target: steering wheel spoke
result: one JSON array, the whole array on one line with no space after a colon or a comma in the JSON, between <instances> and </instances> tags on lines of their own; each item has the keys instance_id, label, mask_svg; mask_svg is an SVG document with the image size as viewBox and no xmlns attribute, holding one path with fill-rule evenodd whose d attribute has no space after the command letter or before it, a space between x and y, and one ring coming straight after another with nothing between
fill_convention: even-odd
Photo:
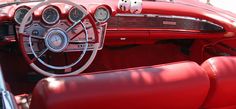
<instances>
[{"instance_id":1,"label":"steering wheel spoke","mask_svg":"<svg viewBox=\"0 0 236 109\"><path fill-rule=\"evenodd\" d=\"M40 52L39 55L36 56L30 61L34 62L44 55L45 53L46 55L46 52L50 49L46 48Z\"/></svg>"},{"instance_id":2,"label":"steering wheel spoke","mask_svg":"<svg viewBox=\"0 0 236 109\"><path fill-rule=\"evenodd\" d=\"M48 50L48 48L45 48L44 50L39 53L39 55L38 55L31 60L34 62L45 54L46 54L46 53Z\"/></svg>"},{"instance_id":3,"label":"steering wheel spoke","mask_svg":"<svg viewBox=\"0 0 236 109\"><path fill-rule=\"evenodd\" d=\"M93 28L93 26L89 26L88 28L87 26L85 30L84 28L71 38L70 39L70 40L74 40L76 38L81 34L85 32L86 32L86 30Z\"/></svg>"},{"instance_id":4,"label":"steering wheel spoke","mask_svg":"<svg viewBox=\"0 0 236 109\"><path fill-rule=\"evenodd\" d=\"M67 33L77 26L79 23L83 23L83 22L87 17L88 19L88 15L87 15L82 18L82 19L75 22L68 28L65 30Z\"/></svg>"},{"instance_id":5,"label":"steering wheel spoke","mask_svg":"<svg viewBox=\"0 0 236 109\"><path fill-rule=\"evenodd\" d=\"M47 48L45 49L41 52L39 54L37 58L39 58L45 54L49 49Z\"/></svg>"},{"instance_id":6,"label":"steering wheel spoke","mask_svg":"<svg viewBox=\"0 0 236 109\"><path fill-rule=\"evenodd\" d=\"M41 36L30 35L29 37L31 37L35 39L45 40L44 39L46 38Z\"/></svg>"},{"instance_id":7,"label":"steering wheel spoke","mask_svg":"<svg viewBox=\"0 0 236 109\"><path fill-rule=\"evenodd\" d=\"M36 39L44 40L46 38L42 36L30 35L26 33L21 33L23 36L24 37L30 38L29 37Z\"/></svg>"},{"instance_id":8,"label":"steering wheel spoke","mask_svg":"<svg viewBox=\"0 0 236 109\"><path fill-rule=\"evenodd\" d=\"M82 21L80 20L74 23L72 23L74 24L65 30L67 33L73 29L75 27Z\"/></svg>"}]
</instances>

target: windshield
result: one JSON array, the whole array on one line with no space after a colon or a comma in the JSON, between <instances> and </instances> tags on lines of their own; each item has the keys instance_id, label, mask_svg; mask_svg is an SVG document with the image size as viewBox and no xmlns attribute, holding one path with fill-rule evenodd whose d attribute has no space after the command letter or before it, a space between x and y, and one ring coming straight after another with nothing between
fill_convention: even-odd
<instances>
[{"instance_id":1,"label":"windshield","mask_svg":"<svg viewBox=\"0 0 236 109\"><path fill-rule=\"evenodd\" d=\"M235 5L236 1L234 0L199 0L202 2L207 3L218 8L219 8L229 11L233 13L236 13L236 6Z\"/></svg>"},{"instance_id":2,"label":"windshield","mask_svg":"<svg viewBox=\"0 0 236 109\"><path fill-rule=\"evenodd\" d=\"M32 2L36 2L45 1L43 0L0 0L0 8L12 5L17 4L25 3Z\"/></svg>"},{"instance_id":3,"label":"windshield","mask_svg":"<svg viewBox=\"0 0 236 109\"><path fill-rule=\"evenodd\" d=\"M211 4L216 7L226 10L230 11L234 13L236 13L236 6L235 5L236 1L234 0L211 0L210 3Z\"/></svg>"},{"instance_id":4,"label":"windshield","mask_svg":"<svg viewBox=\"0 0 236 109\"><path fill-rule=\"evenodd\" d=\"M32 2L41 1L45 1L43 0L0 0L0 4L10 3L14 3L25 2Z\"/></svg>"}]
</instances>

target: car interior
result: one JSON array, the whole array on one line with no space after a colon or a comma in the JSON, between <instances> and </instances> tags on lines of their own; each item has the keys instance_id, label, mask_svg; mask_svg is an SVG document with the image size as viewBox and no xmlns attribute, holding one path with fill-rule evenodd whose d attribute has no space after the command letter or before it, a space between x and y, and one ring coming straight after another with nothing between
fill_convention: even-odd
<instances>
[{"instance_id":1,"label":"car interior","mask_svg":"<svg viewBox=\"0 0 236 109\"><path fill-rule=\"evenodd\" d=\"M236 13L229 8L225 9L217 7L212 0L118 0L0 0L0 97L2 102L0 102L0 109L236 109L236 37Z\"/></svg>"}]
</instances>

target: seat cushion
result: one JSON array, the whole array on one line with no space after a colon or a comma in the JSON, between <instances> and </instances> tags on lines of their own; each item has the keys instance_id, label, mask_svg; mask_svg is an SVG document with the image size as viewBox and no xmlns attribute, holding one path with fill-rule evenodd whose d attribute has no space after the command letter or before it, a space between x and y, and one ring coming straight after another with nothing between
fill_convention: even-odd
<instances>
[{"instance_id":1,"label":"seat cushion","mask_svg":"<svg viewBox=\"0 0 236 109\"><path fill-rule=\"evenodd\" d=\"M101 72L79 75L81 76L59 77L51 77L41 80L36 86L33 92L32 102L30 108L33 109L198 109L203 102L208 93L210 82L207 74L203 70L200 66L193 62L183 62L179 63L175 63L166 65L151 66L120 70Z\"/></svg>"},{"instance_id":2,"label":"seat cushion","mask_svg":"<svg viewBox=\"0 0 236 109\"><path fill-rule=\"evenodd\" d=\"M207 108L211 108L213 109L227 107L234 107L234 109L236 109L236 66L236 57L214 57L216 58L212 58L203 63L202 66L207 72L210 78L211 86L206 102L204 103L204 107Z\"/></svg>"}]
</instances>

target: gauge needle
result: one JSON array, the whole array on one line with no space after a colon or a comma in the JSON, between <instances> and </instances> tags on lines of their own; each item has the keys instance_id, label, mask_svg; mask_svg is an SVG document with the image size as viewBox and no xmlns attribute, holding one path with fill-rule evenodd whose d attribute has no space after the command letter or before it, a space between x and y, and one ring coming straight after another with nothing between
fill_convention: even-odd
<instances>
[{"instance_id":1,"label":"gauge needle","mask_svg":"<svg viewBox=\"0 0 236 109\"><path fill-rule=\"evenodd\" d=\"M50 18L50 16L49 14L46 18L46 19Z\"/></svg>"},{"instance_id":2,"label":"gauge needle","mask_svg":"<svg viewBox=\"0 0 236 109\"><path fill-rule=\"evenodd\" d=\"M77 16L77 12L75 10L74 15Z\"/></svg>"}]
</instances>

